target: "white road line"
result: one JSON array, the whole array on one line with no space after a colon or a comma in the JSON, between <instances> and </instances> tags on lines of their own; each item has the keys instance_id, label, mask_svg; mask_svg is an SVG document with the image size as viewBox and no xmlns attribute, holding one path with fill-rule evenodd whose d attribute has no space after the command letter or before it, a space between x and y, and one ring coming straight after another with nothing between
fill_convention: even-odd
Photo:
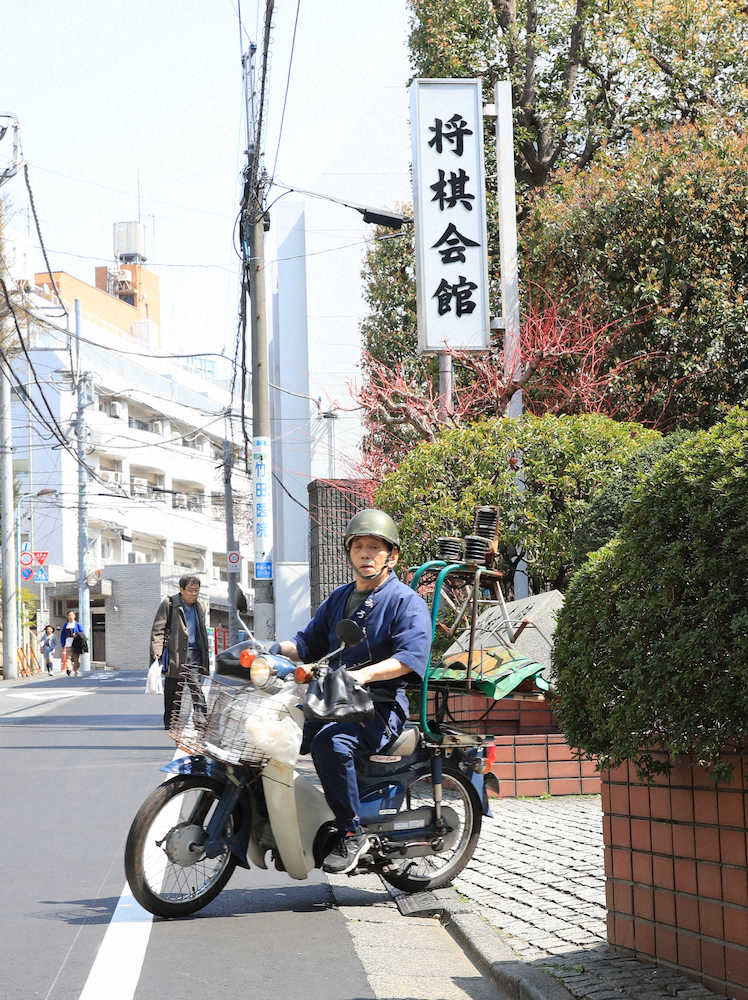
<instances>
[{"instance_id":1,"label":"white road line","mask_svg":"<svg viewBox=\"0 0 748 1000\"><path fill-rule=\"evenodd\" d=\"M146 955L153 918L134 898L126 881L116 908L108 926L79 1000L133 1000ZM158 817L164 833L178 820L179 803L177 799L172 799ZM177 748L173 760L187 755Z\"/></svg>"},{"instance_id":2,"label":"white road line","mask_svg":"<svg viewBox=\"0 0 748 1000\"><path fill-rule=\"evenodd\" d=\"M130 892L129 887L126 883L82 992L79 1000L132 1000L139 980L148 944L153 917L135 901Z\"/></svg>"},{"instance_id":3,"label":"white road line","mask_svg":"<svg viewBox=\"0 0 748 1000\"><path fill-rule=\"evenodd\" d=\"M7 692L5 697L17 699L35 701L58 700L66 698L73 698L83 696L91 692L83 689L74 691L40 693L15 693Z\"/></svg>"}]
</instances>

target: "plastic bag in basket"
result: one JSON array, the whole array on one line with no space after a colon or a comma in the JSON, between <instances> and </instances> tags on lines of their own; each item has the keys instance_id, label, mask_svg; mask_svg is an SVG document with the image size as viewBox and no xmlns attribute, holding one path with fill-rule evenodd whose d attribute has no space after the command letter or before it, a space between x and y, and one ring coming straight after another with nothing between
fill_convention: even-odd
<instances>
[{"instance_id":1,"label":"plastic bag in basket","mask_svg":"<svg viewBox=\"0 0 748 1000\"><path fill-rule=\"evenodd\" d=\"M293 765L298 757L302 739L302 730L289 711L292 705L298 701L298 694L294 691L285 690L267 699L259 710L248 717L245 723L246 739L263 753L280 762Z\"/></svg>"}]
</instances>

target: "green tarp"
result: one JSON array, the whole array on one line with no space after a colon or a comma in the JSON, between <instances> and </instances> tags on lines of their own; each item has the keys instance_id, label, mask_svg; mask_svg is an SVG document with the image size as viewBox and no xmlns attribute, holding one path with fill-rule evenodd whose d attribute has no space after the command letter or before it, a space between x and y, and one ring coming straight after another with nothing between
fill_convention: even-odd
<instances>
[{"instance_id":1,"label":"green tarp","mask_svg":"<svg viewBox=\"0 0 748 1000\"><path fill-rule=\"evenodd\" d=\"M518 652L502 646L474 650L471 668L471 688L496 700L506 697L525 680L533 678L539 688L546 691L547 685L540 675L545 667ZM446 686L455 689L466 690L467 651L447 656L432 666L428 681L429 685Z\"/></svg>"}]
</instances>

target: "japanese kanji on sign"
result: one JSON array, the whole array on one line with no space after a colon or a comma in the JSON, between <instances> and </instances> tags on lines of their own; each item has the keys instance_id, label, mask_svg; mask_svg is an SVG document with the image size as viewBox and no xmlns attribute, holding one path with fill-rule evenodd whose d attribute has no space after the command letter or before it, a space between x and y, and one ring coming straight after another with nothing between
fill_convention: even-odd
<instances>
[{"instance_id":1,"label":"japanese kanji on sign","mask_svg":"<svg viewBox=\"0 0 748 1000\"><path fill-rule=\"evenodd\" d=\"M273 524L271 477L271 448L270 437L253 437L253 463L252 470L254 501L254 549L255 579L271 580L273 576L272 566Z\"/></svg>"},{"instance_id":2,"label":"japanese kanji on sign","mask_svg":"<svg viewBox=\"0 0 748 1000\"><path fill-rule=\"evenodd\" d=\"M412 141L419 351L436 352L447 349L484 350L488 348L490 327L481 86L480 80L418 79L411 84L411 137Z\"/></svg>"}]
</instances>

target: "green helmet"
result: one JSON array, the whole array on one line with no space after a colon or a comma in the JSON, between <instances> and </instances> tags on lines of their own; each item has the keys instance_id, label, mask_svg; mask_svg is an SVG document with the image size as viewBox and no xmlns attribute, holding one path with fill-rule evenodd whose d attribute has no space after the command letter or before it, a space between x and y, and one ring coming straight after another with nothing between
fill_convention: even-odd
<instances>
[{"instance_id":1,"label":"green helmet","mask_svg":"<svg viewBox=\"0 0 748 1000\"><path fill-rule=\"evenodd\" d=\"M347 525L344 537L344 547L347 552L354 538L362 536L371 535L382 539L392 546L399 549L400 545L398 528L393 519L383 511L369 507L355 514Z\"/></svg>"}]
</instances>

